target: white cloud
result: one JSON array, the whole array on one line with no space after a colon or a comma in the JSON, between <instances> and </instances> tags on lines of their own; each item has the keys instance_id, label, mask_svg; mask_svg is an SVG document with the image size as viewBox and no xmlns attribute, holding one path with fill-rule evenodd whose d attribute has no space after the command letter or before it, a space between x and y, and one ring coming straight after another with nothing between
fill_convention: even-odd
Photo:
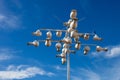
<instances>
[{"instance_id":1,"label":"white cloud","mask_svg":"<svg viewBox=\"0 0 120 80\"><path fill-rule=\"evenodd\" d=\"M12 58L14 56L5 54L0 54L0 61L4 60L8 60Z\"/></svg>"},{"instance_id":2,"label":"white cloud","mask_svg":"<svg viewBox=\"0 0 120 80\"><path fill-rule=\"evenodd\" d=\"M15 29L19 28L20 22L19 18L17 16L11 15L7 15L3 14L5 15L1 14L0 15L0 29Z\"/></svg>"},{"instance_id":3,"label":"white cloud","mask_svg":"<svg viewBox=\"0 0 120 80\"><path fill-rule=\"evenodd\" d=\"M0 48L0 61L4 60L8 60L14 57L14 56L11 54L16 53L16 51L11 49L5 48Z\"/></svg>"},{"instance_id":4,"label":"white cloud","mask_svg":"<svg viewBox=\"0 0 120 80\"><path fill-rule=\"evenodd\" d=\"M7 78L7 80L10 79L8 80L12 79L10 80L15 79L22 79L29 78L33 77L37 75L46 76L54 76L55 74L51 72L48 72L40 68L36 67L32 66L34 67L30 67L26 65L18 65L20 66L9 65L6 69L5 71L0 71L0 79L6 80Z\"/></svg>"},{"instance_id":5,"label":"white cloud","mask_svg":"<svg viewBox=\"0 0 120 80\"><path fill-rule=\"evenodd\" d=\"M108 52L103 52L105 53L101 52L97 53L98 52L92 52L92 55L96 57L102 56L106 58L113 58L119 56L120 56L120 45L115 45L117 46L108 46Z\"/></svg>"},{"instance_id":6,"label":"white cloud","mask_svg":"<svg viewBox=\"0 0 120 80\"><path fill-rule=\"evenodd\" d=\"M14 65L9 65L7 68L5 67L8 63L5 63L6 65L4 65L4 59L5 60L12 62L13 64L16 64L16 62L14 63L13 59L14 60L22 60L22 63L24 60L25 64L28 60L29 61L29 60L19 57L18 54L16 57L16 53L20 53L22 51L17 51L12 49L6 48L0 48L0 61L3 63L0 65L4 67L0 68L0 80L10 80L19 79L17 80L21 79L30 78L37 76L35 75L44 76L49 76L47 77L55 76L55 74L51 72L49 72L41 68L35 66L23 65L16 66ZM32 60L30 60L30 63L32 61L32 64L29 65L32 65L33 64L37 65L35 61L35 64L34 61Z\"/></svg>"},{"instance_id":7,"label":"white cloud","mask_svg":"<svg viewBox=\"0 0 120 80\"><path fill-rule=\"evenodd\" d=\"M0 48L0 61L13 59L14 58L19 57L14 54L18 53L16 54L21 53L21 50L16 50L8 48Z\"/></svg>"},{"instance_id":8,"label":"white cloud","mask_svg":"<svg viewBox=\"0 0 120 80\"><path fill-rule=\"evenodd\" d=\"M64 68L61 66L58 65L53 67L57 70L66 70L66 68Z\"/></svg>"},{"instance_id":9,"label":"white cloud","mask_svg":"<svg viewBox=\"0 0 120 80\"><path fill-rule=\"evenodd\" d=\"M107 79L105 80L120 80L120 65L119 60L118 62L113 65L113 66L108 68L105 74L106 75L109 75L109 77L107 77ZM106 77L104 75L105 79Z\"/></svg>"},{"instance_id":10,"label":"white cloud","mask_svg":"<svg viewBox=\"0 0 120 80\"><path fill-rule=\"evenodd\" d=\"M98 76L100 75L95 72L94 71L82 68L79 69L74 71L76 72L74 76L73 74L72 78L71 76L72 80L101 80L100 76Z\"/></svg>"},{"instance_id":11,"label":"white cloud","mask_svg":"<svg viewBox=\"0 0 120 80\"><path fill-rule=\"evenodd\" d=\"M118 60L113 60L116 62L112 63L114 62L108 64L108 66L105 66L103 62L98 62L103 64L101 65L96 64L97 68L94 67L94 68L90 70L91 69L80 68L75 70L74 68L74 73L71 73L71 80L120 80L120 65L119 61L120 59ZM110 65L111 64L113 65Z\"/></svg>"},{"instance_id":12,"label":"white cloud","mask_svg":"<svg viewBox=\"0 0 120 80\"><path fill-rule=\"evenodd\" d=\"M96 73L91 70L81 69L81 73L82 71L84 76L85 75L86 78L87 76L87 80L89 79L90 80L100 80L100 76Z\"/></svg>"},{"instance_id":13,"label":"white cloud","mask_svg":"<svg viewBox=\"0 0 120 80\"><path fill-rule=\"evenodd\" d=\"M92 53L92 57L93 57L93 55L96 57L98 58L96 58L93 59L95 60L92 59L87 66L87 70L85 67L79 68L78 69L76 68L73 69L74 68L70 68L72 69L71 73L71 80L120 80L120 64L119 60L120 62L119 56L120 58L120 45L115 45L117 46L109 46L107 47L109 51L107 52L99 52L101 53L96 52ZM56 71L57 70L61 70L62 67L60 66L55 66ZM66 79L66 76L61 75L63 74L67 75L66 74L65 72L57 74L62 76L60 77L65 77ZM108 59L108 58L112 58L113 59ZM100 57L99 59L98 57Z\"/></svg>"},{"instance_id":14,"label":"white cloud","mask_svg":"<svg viewBox=\"0 0 120 80\"><path fill-rule=\"evenodd\" d=\"M0 30L5 30L16 29L20 28L21 24L21 19L19 18L21 18L19 14L19 16L15 14L13 14L13 10L12 12L10 8L11 6L11 5L8 5L6 1L2 0L0 0ZM21 5L20 6L20 2L18 1L10 1L12 5L12 7L14 6L15 7L19 9ZM19 7L19 8L18 8L18 7Z\"/></svg>"},{"instance_id":15,"label":"white cloud","mask_svg":"<svg viewBox=\"0 0 120 80\"><path fill-rule=\"evenodd\" d=\"M72 80L83 80L79 77L81 76L72 76L72 78L71 76Z\"/></svg>"},{"instance_id":16,"label":"white cloud","mask_svg":"<svg viewBox=\"0 0 120 80\"><path fill-rule=\"evenodd\" d=\"M119 63L120 59L118 59L114 58L114 59L109 60L111 59L106 60L108 59L100 61L99 61L95 64L96 66L96 70L95 70L99 75L101 78L101 80L120 80L120 61Z\"/></svg>"},{"instance_id":17,"label":"white cloud","mask_svg":"<svg viewBox=\"0 0 120 80\"><path fill-rule=\"evenodd\" d=\"M109 57L113 57L120 56L120 45L116 46L115 46L110 49L107 53L106 56Z\"/></svg>"}]
</instances>

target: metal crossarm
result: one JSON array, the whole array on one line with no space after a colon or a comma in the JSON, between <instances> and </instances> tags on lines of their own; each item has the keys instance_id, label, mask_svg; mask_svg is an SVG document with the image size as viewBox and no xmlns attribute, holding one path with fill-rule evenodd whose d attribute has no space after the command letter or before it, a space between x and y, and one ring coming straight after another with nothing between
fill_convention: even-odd
<instances>
[{"instance_id":1,"label":"metal crossarm","mask_svg":"<svg viewBox=\"0 0 120 80\"><path fill-rule=\"evenodd\" d=\"M51 43L54 42L57 44L55 46L57 51L60 52L61 52L61 54L57 54L56 57L62 58L61 59L62 64L65 64L67 61L67 80L70 80L70 53L74 54L75 53L82 48L80 47L83 46L84 46L84 52L83 52L85 56L90 50L90 46L92 46L96 47L96 51L98 52L103 51L108 51L108 49L106 48L102 48L101 46L97 46L97 44L87 44L81 43L80 39L78 38L84 38L82 39L87 40L91 39L88 37L93 36L93 40L96 41L100 41L103 39L97 35L96 32L90 33L79 33L77 29L78 25L77 10L73 9L72 11L71 9L70 15L70 19L66 22L64 22L64 26L66 26L66 30L56 29L41 28L32 33L35 36L42 36L42 32L40 31L45 31L47 32L46 35L48 37L43 40L35 40L31 42L28 42L27 45L32 45L36 47L38 47L40 42L45 42L45 46L49 47L50 45L51 47ZM53 40L52 37L52 32L50 31L56 32L56 36L59 37L59 39L60 40ZM75 44L74 49L72 48L73 50L71 50L71 47L73 47L73 44ZM64 37L63 37L62 32L66 32L65 33ZM62 37L61 40L60 37L61 37Z\"/></svg>"}]
</instances>

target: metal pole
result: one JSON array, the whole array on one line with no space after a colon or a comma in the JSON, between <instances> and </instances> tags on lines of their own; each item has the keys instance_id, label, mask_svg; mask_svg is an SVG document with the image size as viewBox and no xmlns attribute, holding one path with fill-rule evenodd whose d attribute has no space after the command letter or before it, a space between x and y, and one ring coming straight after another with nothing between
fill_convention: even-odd
<instances>
[{"instance_id":1,"label":"metal pole","mask_svg":"<svg viewBox=\"0 0 120 80\"><path fill-rule=\"evenodd\" d=\"M67 80L70 80L70 53L67 53Z\"/></svg>"}]
</instances>

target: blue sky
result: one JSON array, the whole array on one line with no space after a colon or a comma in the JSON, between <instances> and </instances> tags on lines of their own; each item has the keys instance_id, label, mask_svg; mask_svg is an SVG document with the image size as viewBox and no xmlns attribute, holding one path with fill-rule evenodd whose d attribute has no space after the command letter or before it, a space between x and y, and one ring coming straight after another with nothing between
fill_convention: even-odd
<instances>
[{"instance_id":1,"label":"blue sky","mask_svg":"<svg viewBox=\"0 0 120 80\"><path fill-rule=\"evenodd\" d=\"M45 36L45 31L43 37L43 38L39 37L32 36L31 33L32 32L39 28L50 28L65 29L63 25L63 22L67 21L69 18L70 11L75 8L78 12L78 19L85 18L84 20L79 22L78 26L79 32L91 32L95 30L99 36L100 35L104 40L101 42L96 42L92 40L86 41L82 40L84 39L79 39L84 43L92 43L100 45L104 47L108 47L109 51L105 53L104 52L96 53L94 46L93 48L92 46L91 50L87 56L83 56L83 48L80 49L75 55L71 54L71 80L120 80L120 61L120 40L119 36L120 24L120 4L119 6L120 1L118 0L33 0L0 0L0 80L57 80L66 80L66 64L64 65L61 64L61 60L54 56L58 53L55 48L53 43L51 47L46 47L45 48L44 43L40 43L39 47L28 46L25 44L29 41L32 41L36 39L43 39Z\"/></svg>"}]
</instances>

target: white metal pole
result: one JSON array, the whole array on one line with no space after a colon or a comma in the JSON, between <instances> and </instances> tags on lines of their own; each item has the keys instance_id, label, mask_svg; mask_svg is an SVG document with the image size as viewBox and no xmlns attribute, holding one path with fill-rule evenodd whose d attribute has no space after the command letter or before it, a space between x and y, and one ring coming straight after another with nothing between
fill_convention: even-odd
<instances>
[{"instance_id":1,"label":"white metal pole","mask_svg":"<svg viewBox=\"0 0 120 80\"><path fill-rule=\"evenodd\" d=\"M70 80L70 53L67 53L67 80Z\"/></svg>"}]
</instances>

